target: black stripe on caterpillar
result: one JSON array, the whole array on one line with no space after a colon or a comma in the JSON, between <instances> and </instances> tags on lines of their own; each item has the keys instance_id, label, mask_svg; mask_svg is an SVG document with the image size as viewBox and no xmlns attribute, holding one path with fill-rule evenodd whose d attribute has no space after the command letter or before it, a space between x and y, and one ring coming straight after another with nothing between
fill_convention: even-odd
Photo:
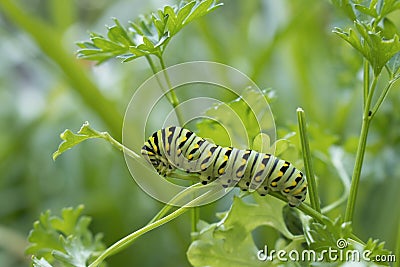
<instances>
[{"instance_id":1,"label":"black stripe on caterpillar","mask_svg":"<svg viewBox=\"0 0 400 267\"><path fill-rule=\"evenodd\" d=\"M290 206L297 206L306 199L307 189L307 183L303 173L288 162L278 158L270 154L262 153L252 150L241 150L236 148L219 146L208 141L198 136L192 132L184 128L172 126L160 130L156 132L147 140L142 148L141 152L147 161L151 163L158 173L163 176L169 176L176 168L187 172L197 174L202 184L207 184L218 179L224 188L235 185L239 187L243 190L256 191L262 196L268 195L269 190L278 191L286 197Z\"/></svg>"}]
</instances>

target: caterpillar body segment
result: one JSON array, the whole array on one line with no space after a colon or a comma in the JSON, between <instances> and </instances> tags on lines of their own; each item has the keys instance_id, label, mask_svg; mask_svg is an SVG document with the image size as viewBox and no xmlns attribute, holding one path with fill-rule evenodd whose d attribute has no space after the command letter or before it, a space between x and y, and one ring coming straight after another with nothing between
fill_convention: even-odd
<instances>
[{"instance_id":1,"label":"caterpillar body segment","mask_svg":"<svg viewBox=\"0 0 400 267\"><path fill-rule=\"evenodd\" d=\"M210 142L188 130L180 127L171 126L160 130L156 132L147 140L142 148L141 152L147 161L151 163L159 174L163 176L169 176L174 170L179 169L189 173L198 174L201 183L205 185L218 179L218 180L224 188L237 185L243 190L247 190L251 192L256 191L263 196L268 194L269 190L278 191L286 197L290 206L298 206L305 199L307 192L307 183L305 178L301 171L297 169L290 163L284 160L278 158L270 154L262 153L252 150L241 150L236 148L219 146Z\"/></svg>"}]
</instances>

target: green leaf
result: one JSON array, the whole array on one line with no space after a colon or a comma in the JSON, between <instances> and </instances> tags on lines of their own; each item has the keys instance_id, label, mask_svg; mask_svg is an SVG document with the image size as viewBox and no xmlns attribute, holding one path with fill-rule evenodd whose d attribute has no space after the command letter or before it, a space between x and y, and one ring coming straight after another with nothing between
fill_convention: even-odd
<instances>
[{"instance_id":1,"label":"green leaf","mask_svg":"<svg viewBox=\"0 0 400 267\"><path fill-rule=\"evenodd\" d=\"M179 10L176 17L177 19L177 23L181 25L182 25L191 12L193 8L196 4L194 1L188 3Z\"/></svg>"},{"instance_id":2,"label":"green leaf","mask_svg":"<svg viewBox=\"0 0 400 267\"><path fill-rule=\"evenodd\" d=\"M33 264L33 266L36 267L53 267L50 263L43 258L40 259L40 260L35 257L32 258Z\"/></svg>"},{"instance_id":3,"label":"green leaf","mask_svg":"<svg viewBox=\"0 0 400 267\"><path fill-rule=\"evenodd\" d=\"M213 0L207 0L203 1L196 1L196 5L192 8L192 10L190 14L181 24L185 25L198 18L207 14L211 12L217 8L223 5L222 3L217 3L217 1Z\"/></svg>"},{"instance_id":4,"label":"green leaf","mask_svg":"<svg viewBox=\"0 0 400 267\"><path fill-rule=\"evenodd\" d=\"M333 31L337 34L351 45L365 57L370 63L373 69L376 76L379 75L382 69L394 55L400 51L400 44L399 37L396 33L390 40L384 37L381 32L376 32L368 26L356 20L355 25L355 29L349 29L348 33L338 28Z\"/></svg>"},{"instance_id":5,"label":"green leaf","mask_svg":"<svg viewBox=\"0 0 400 267\"><path fill-rule=\"evenodd\" d=\"M336 6L339 9L344 12L345 15L352 21L354 21L356 18L353 7L353 1L345 0L331 0L332 4Z\"/></svg>"},{"instance_id":6,"label":"green leaf","mask_svg":"<svg viewBox=\"0 0 400 267\"><path fill-rule=\"evenodd\" d=\"M267 153L272 154L276 151L272 151L270 136L264 133L259 133L261 134L256 135L253 141L252 148L257 151L264 153Z\"/></svg>"},{"instance_id":7,"label":"green leaf","mask_svg":"<svg viewBox=\"0 0 400 267\"><path fill-rule=\"evenodd\" d=\"M387 16L389 14L395 11L396 10L400 9L400 1L398 0L384 0L382 8L380 10L380 17L383 18Z\"/></svg>"},{"instance_id":8,"label":"green leaf","mask_svg":"<svg viewBox=\"0 0 400 267\"><path fill-rule=\"evenodd\" d=\"M159 10L158 10L157 14L152 13L152 21L154 25L158 32L158 35L161 36L166 32L165 29L166 25L166 21L168 18L169 17L165 15L161 9ZM158 17L157 15L158 13Z\"/></svg>"},{"instance_id":9,"label":"green leaf","mask_svg":"<svg viewBox=\"0 0 400 267\"><path fill-rule=\"evenodd\" d=\"M337 218L333 223L326 219L325 218L324 224L317 222L311 221L309 225L306 225L304 230L306 239L308 244L310 248L317 251L321 251L325 249L333 248L337 247L337 241L342 238L346 240L349 238L352 230L350 223L344 224L342 218Z\"/></svg>"},{"instance_id":10,"label":"green leaf","mask_svg":"<svg viewBox=\"0 0 400 267\"><path fill-rule=\"evenodd\" d=\"M121 46L116 43L100 37L96 37L91 39L94 45L103 51L109 52L110 51L116 51L125 50L123 46Z\"/></svg>"},{"instance_id":11,"label":"green leaf","mask_svg":"<svg viewBox=\"0 0 400 267\"><path fill-rule=\"evenodd\" d=\"M143 38L143 43L147 48L147 50L152 50L154 49L154 45L150 39L145 36Z\"/></svg>"},{"instance_id":12,"label":"green leaf","mask_svg":"<svg viewBox=\"0 0 400 267\"><path fill-rule=\"evenodd\" d=\"M91 33L91 42L81 42L77 44L80 48L77 53L79 58L97 61L97 65L114 57L122 59L122 62L127 62L143 56L152 54L160 57L163 53L170 39L182 29L187 24L195 19L205 15L221 5L217 4L215 0L206 0L202 1L196 0L188 3L183 2L178 6L166 6L162 9L147 15L141 15L133 22L129 22L129 28L123 27L117 19L114 19L115 25L107 28L108 32L106 38L99 34Z\"/></svg>"},{"instance_id":13,"label":"green leaf","mask_svg":"<svg viewBox=\"0 0 400 267\"><path fill-rule=\"evenodd\" d=\"M265 101L269 102L267 91L261 91L248 88L242 92L242 96L228 103L222 103L212 107L205 112L205 115L214 120L203 120L196 124L199 136L212 139L217 144L223 146L233 146L242 149L253 149L252 144L261 149L259 140L254 139L261 134L268 135L271 140L275 140L275 135L274 122L272 117L265 105ZM262 149L266 151L272 152L274 148L267 149L264 145ZM229 136L221 124L230 131Z\"/></svg>"},{"instance_id":14,"label":"green leaf","mask_svg":"<svg viewBox=\"0 0 400 267\"><path fill-rule=\"evenodd\" d=\"M283 218L286 226L289 231L294 235L303 235L304 233L303 226L299 215L298 210L294 209L289 206L285 205L287 206L284 206L282 211L283 213Z\"/></svg>"},{"instance_id":15,"label":"green leaf","mask_svg":"<svg viewBox=\"0 0 400 267\"><path fill-rule=\"evenodd\" d=\"M88 122L85 122L77 133L77 134L73 133L72 131L68 129L63 132L60 136L60 137L63 141L59 146L57 150L53 154L53 160L54 160L63 153L68 150L82 142L88 139L95 138L102 138L104 137L97 132L92 129L91 129Z\"/></svg>"},{"instance_id":16,"label":"green leaf","mask_svg":"<svg viewBox=\"0 0 400 267\"><path fill-rule=\"evenodd\" d=\"M391 58L387 64L387 66L392 75L396 74L399 71L400 67L400 52L398 52Z\"/></svg>"},{"instance_id":17,"label":"green leaf","mask_svg":"<svg viewBox=\"0 0 400 267\"><path fill-rule=\"evenodd\" d=\"M382 36L386 39L390 39L397 35L398 35L398 33L396 25L389 19L385 18L383 21L383 27L378 27L378 29L381 33L382 31Z\"/></svg>"},{"instance_id":18,"label":"green leaf","mask_svg":"<svg viewBox=\"0 0 400 267\"><path fill-rule=\"evenodd\" d=\"M383 19L388 15L394 11L400 8L400 1L396 0L373 0L369 1L362 1L363 3L361 4L356 1L351 1L354 5L355 10L362 14L357 15L357 19L361 21L371 21L372 17L374 19L373 23L376 25ZM363 17L362 15L368 15Z\"/></svg>"},{"instance_id":19,"label":"green leaf","mask_svg":"<svg viewBox=\"0 0 400 267\"><path fill-rule=\"evenodd\" d=\"M385 242L379 242L379 240L374 240L371 238L370 238L363 249L363 251L367 251L367 250L371 253L370 258L371 260L375 261L377 260L375 260L377 256L381 257L382 256L386 256L391 255L391 251L388 250L384 248ZM381 263L381 264L388 265L390 264L382 262Z\"/></svg>"},{"instance_id":20,"label":"green leaf","mask_svg":"<svg viewBox=\"0 0 400 267\"><path fill-rule=\"evenodd\" d=\"M109 27L108 30L108 37L111 41L115 43L119 43L123 45L123 47L133 45L132 41L128 38L127 34L123 28L119 26L115 25L116 26Z\"/></svg>"},{"instance_id":21,"label":"green leaf","mask_svg":"<svg viewBox=\"0 0 400 267\"><path fill-rule=\"evenodd\" d=\"M354 4L354 8L360 12L374 18L377 18L379 16L375 6L371 6L371 5L368 7L356 4L355 6Z\"/></svg>"},{"instance_id":22,"label":"green leaf","mask_svg":"<svg viewBox=\"0 0 400 267\"><path fill-rule=\"evenodd\" d=\"M127 54L125 55L117 56L117 58L122 60L122 62L128 62L133 60L139 57L140 56L135 55Z\"/></svg>"},{"instance_id":23,"label":"green leaf","mask_svg":"<svg viewBox=\"0 0 400 267\"><path fill-rule=\"evenodd\" d=\"M47 211L41 214L38 221L34 222L34 226L29 235L28 239L30 246L26 249L26 253L34 255L32 259L34 266L47 267L58 261L64 262L68 266L85 266L96 255L105 248L101 241L102 235L93 236L88 227L92 218L85 216L81 216L83 209L82 205L75 209L71 208L63 208L61 217L51 216L51 212Z\"/></svg>"},{"instance_id":24,"label":"green leaf","mask_svg":"<svg viewBox=\"0 0 400 267\"><path fill-rule=\"evenodd\" d=\"M221 267L226 266L230 267L239 266L265 266L265 263L257 259L258 248L254 243L251 232L259 226L266 225L275 229L288 239L292 239L293 235L288 231L282 216L282 207L287 204L274 198L270 197L262 197L256 196L256 204L247 203L235 196L230 210L224 216L220 222L208 225L203 225L199 232L195 235L196 239L190 246L187 252L189 262L194 266L208 266Z\"/></svg>"},{"instance_id":25,"label":"green leaf","mask_svg":"<svg viewBox=\"0 0 400 267\"><path fill-rule=\"evenodd\" d=\"M101 244L99 239L97 238L93 243L89 244L84 244L81 238L74 236L69 236L66 238L62 236L61 241L66 252L56 251L52 252L55 259L67 265L71 264L76 267L86 267L91 258L100 251L104 249L103 245Z\"/></svg>"}]
</instances>

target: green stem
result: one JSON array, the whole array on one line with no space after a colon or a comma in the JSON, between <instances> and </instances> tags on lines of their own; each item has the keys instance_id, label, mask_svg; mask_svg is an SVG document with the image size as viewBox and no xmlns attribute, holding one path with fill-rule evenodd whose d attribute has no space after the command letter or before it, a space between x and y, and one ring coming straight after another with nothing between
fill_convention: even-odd
<instances>
[{"instance_id":1,"label":"green stem","mask_svg":"<svg viewBox=\"0 0 400 267\"><path fill-rule=\"evenodd\" d=\"M108 257L124 249L133 243L137 238L150 231L157 228L170 221L178 217L183 214L187 211L191 209L189 206L194 205L203 198L208 196L211 191L209 191L191 201L184 206L176 210L168 215L145 226L136 231L129 235L121 239L108 248L88 266L90 267L96 267L101 263Z\"/></svg>"},{"instance_id":2,"label":"green stem","mask_svg":"<svg viewBox=\"0 0 400 267\"><path fill-rule=\"evenodd\" d=\"M372 119L382 104L384 100L389 92L394 83L400 79L400 76L397 76L389 81L387 85L382 92L374 106L371 110L370 119Z\"/></svg>"},{"instance_id":3,"label":"green stem","mask_svg":"<svg viewBox=\"0 0 400 267\"><path fill-rule=\"evenodd\" d=\"M168 204L163 207L148 224L150 224L158 220L159 220L167 214L170 209L174 207L174 203L178 203L182 198L187 196L187 195L192 193L191 191L197 187L202 185L199 183L195 184L194 184L178 194L173 198L170 200L172 201L168 202L172 204Z\"/></svg>"},{"instance_id":4,"label":"green stem","mask_svg":"<svg viewBox=\"0 0 400 267\"><path fill-rule=\"evenodd\" d=\"M345 169L343 165L343 154L342 150L336 149L334 150L339 151L341 152L337 153L336 151L334 155L331 155L331 161L338 174L343 185L343 192L339 199L328 205L323 208L322 207L321 213L325 214L333 210L344 203L345 203L348 197L350 189L350 178Z\"/></svg>"},{"instance_id":5,"label":"green stem","mask_svg":"<svg viewBox=\"0 0 400 267\"><path fill-rule=\"evenodd\" d=\"M108 132L100 132L90 127L88 122L85 122L83 126L86 126L89 131L90 131L99 137L106 140L107 141L113 146L119 150L123 152L129 156L136 159L140 158L140 156L133 151L128 148L124 146L110 135Z\"/></svg>"},{"instance_id":6,"label":"green stem","mask_svg":"<svg viewBox=\"0 0 400 267\"><path fill-rule=\"evenodd\" d=\"M171 82L166 69L166 66L162 57L159 57L160 64L164 75L164 77L170 90L170 101L173 107L179 123L181 127L182 126L184 125L184 122L182 114L179 108L178 107L179 103L180 103L178 98L173 88L172 87Z\"/></svg>"},{"instance_id":7,"label":"green stem","mask_svg":"<svg viewBox=\"0 0 400 267\"><path fill-rule=\"evenodd\" d=\"M370 67L369 62L365 59L364 58L363 69L364 67L363 72L363 107L365 108L369 89Z\"/></svg>"},{"instance_id":8,"label":"green stem","mask_svg":"<svg viewBox=\"0 0 400 267\"><path fill-rule=\"evenodd\" d=\"M350 222L353 220L354 210L358 189L362 166L365 153L368 133L369 128L371 120L370 108L372 99L376 86L378 78L376 75L373 80L370 87L364 109L361 130L360 137L357 149L356 156L355 165L353 171L350 189L349 199L348 200L345 215L345 222Z\"/></svg>"},{"instance_id":9,"label":"green stem","mask_svg":"<svg viewBox=\"0 0 400 267\"><path fill-rule=\"evenodd\" d=\"M297 111L298 119L298 123L300 135L300 139L302 147L304 163L305 170L308 183L309 192L311 207L318 212L321 212L320 206L314 172L312 166L311 155L308 138L307 131L306 120L304 110L298 107Z\"/></svg>"},{"instance_id":10,"label":"green stem","mask_svg":"<svg viewBox=\"0 0 400 267\"><path fill-rule=\"evenodd\" d=\"M167 93L167 89L164 86L162 82L159 77L158 72L159 72L156 66L150 56L151 55L146 55L145 57L152 71L156 78L157 82L159 85L161 89L164 93ZM172 104L172 98L171 100L167 94L166 96L167 98L170 103Z\"/></svg>"},{"instance_id":11,"label":"green stem","mask_svg":"<svg viewBox=\"0 0 400 267\"><path fill-rule=\"evenodd\" d=\"M186 207L181 207L175 211L159 220L149 224L127 236L115 243L104 251L94 262L89 265L89 267L96 267L101 263L108 257L124 249L130 245L133 241L142 235L168 222L176 218L186 212L190 208Z\"/></svg>"},{"instance_id":12,"label":"green stem","mask_svg":"<svg viewBox=\"0 0 400 267\"><path fill-rule=\"evenodd\" d=\"M325 216L308 205L303 202L297 207L295 207L307 215L322 223L324 223L324 219L328 219L329 218ZM279 199L287 203L287 200L285 196L284 196L280 193L276 191L270 191L269 194L274 197Z\"/></svg>"},{"instance_id":13,"label":"green stem","mask_svg":"<svg viewBox=\"0 0 400 267\"><path fill-rule=\"evenodd\" d=\"M332 222L329 218L317 211L303 202L297 208L305 214L309 216L323 224L325 224L327 220L331 222ZM287 200L283 195L278 192L272 192L269 192L270 195L281 200L285 202L287 202ZM366 244L358 237L355 234L351 233L350 236L352 239L364 245Z\"/></svg>"},{"instance_id":14,"label":"green stem","mask_svg":"<svg viewBox=\"0 0 400 267\"><path fill-rule=\"evenodd\" d=\"M167 72L166 67L164 60L162 56L160 56L159 59L162 70L169 89L170 89L170 101L173 107L179 123L181 127L182 126L184 125L184 120L181 111L178 107L179 103L180 103L178 98L173 88L172 87L171 81ZM193 232L197 232L197 225L200 217L198 208L194 207L191 211L191 231Z\"/></svg>"}]
</instances>

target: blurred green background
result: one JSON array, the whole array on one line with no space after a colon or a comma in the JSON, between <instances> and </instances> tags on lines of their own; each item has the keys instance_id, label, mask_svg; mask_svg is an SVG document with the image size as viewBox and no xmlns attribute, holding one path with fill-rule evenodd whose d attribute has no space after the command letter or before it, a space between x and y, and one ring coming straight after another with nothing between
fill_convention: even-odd
<instances>
[{"instance_id":1,"label":"blurred green background","mask_svg":"<svg viewBox=\"0 0 400 267\"><path fill-rule=\"evenodd\" d=\"M141 227L155 215L163 205L141 191L130 176L122 154L103 141L88 141L61 156L55 163L51 157L60 142L59 135L66 128L76 131L86 119L98 130L109 131L119 141L124 110L135 89L152 74L144 59L124 64L114 60L99 66L75 58L75 42L88 39L88 31L106 33L104 25L113 25L112 17L116 17L125 25L142 13L147 13L174 1L36 0L15 1L1 0L0 6L0 266L27 266L30 258L23 254L28 233L40 212L50 209L55 213L67 206L86 205L85 213L93 217L92 232L102 232L107 245ZM341 195L343 189L332 163L332 146L339 147L344 151L342 162L347 172L351 174L361 121L362 87L360 75L361 57L330 31L336 26L352 25L328 1L314 0L256 0L250 1L226 0L223 7L189 25L171 41L164 57L168 65L189 61L204 60L220 62L234 67L248 75L262 88L274 88L277 97L272 107L279 133L296 129L296 108L300 106L305 109L310 127L311 142L322 205L330 204ZM369 237L378 238L386 242L388 249L393 250L399 221L400 159L400 84L393 88L372 124L356 208L354 225L355 233L365 240ZM142 237L128 249L108 260L110 266L189 266L185 253L190 241L190 217L186 214L172 222ZM231 200L226 198L201 209L202 220L216 221L215 212L227 210ZM344 205L329 214L335 216L343 213ZM399 27L400 17L396 12L392 18Z\"/></svg>"}]
</instances>

